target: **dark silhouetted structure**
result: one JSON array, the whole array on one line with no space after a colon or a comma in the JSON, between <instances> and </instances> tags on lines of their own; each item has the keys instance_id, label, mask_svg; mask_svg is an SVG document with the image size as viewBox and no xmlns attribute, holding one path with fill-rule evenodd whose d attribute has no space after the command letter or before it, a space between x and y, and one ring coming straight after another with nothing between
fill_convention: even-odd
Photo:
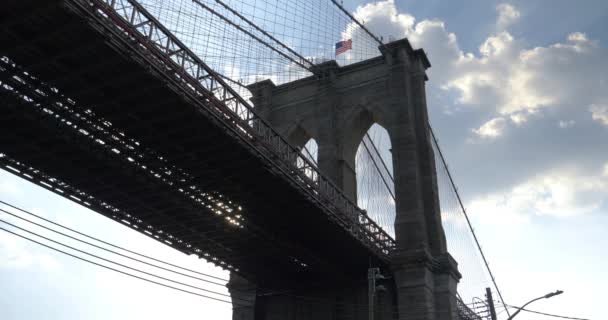
<instances>
[{"instance_id":1,"label":"dark silhouetted structure","mask_svg":"<svg viewBox=\"0 0 608 320\"><path fill-rule=\"evenodd\" d=\"M425 93L426 70L430 65L423 50L414 50L405 39L388 44L377 58L340 68L333 60L318 65L314 76L278 86L267 80L250 86L256 110L134 0L4 0L0 14L1 33L0 88L0 164L3 168L188 254L195 254L232 272L229 287L234 298L234 319L367 319L367 268L372 265L391 277L377 296L376 319L455 319L461 315L455 289L460 276L454 260L448 255L439 209L433 153L428 132ZM374 122L384 126L391 136L397 212L395 241L356 205L354 156L362 136ZM300 154L299 149L310 136L319 141L319 168Z\"/></svg>"}]
</instances>

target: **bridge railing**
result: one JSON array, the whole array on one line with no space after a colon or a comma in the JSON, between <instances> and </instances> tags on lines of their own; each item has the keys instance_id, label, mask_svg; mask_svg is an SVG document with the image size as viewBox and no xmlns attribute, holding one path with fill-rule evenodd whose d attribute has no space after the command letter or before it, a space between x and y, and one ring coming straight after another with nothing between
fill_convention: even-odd
<instances>
[{"instance_id":1,"label":"bridge railing","mask_svg":"<svg viewBox=\"0 0 608 320\"><path fill-rule=\"evenodd\" d=\"M105 33L112 33L111 41L120 46L127 45L134 51L132 57L147 66L155 73L167 80L169 87L194 104L213 121L225 128L229 134L239 138L260 157L274 164L273 170L277 170L307 194L309 198L320 206L334 221L350 231L352 235L381 257L387 259L395 245L395 241L374 221L360 208L343 194L335 184L319 172L318 168L299 150L290 144L263 119L257 115L252 106L247 102L213 70L208 66L135 0L65 0L66 4L77 12L83 14Z\"/></svg>"},{"instance_id":2,"label":"bridge railing","mask_svg":"<svg viewBox=\"0 0 608 320\"><path fill-rule=\"evenodd\" d=\"M457 297L456 299L458 319L463 320L484 320L484 317L481 316L469 308L461 299Z\"/></svg>"}]
</instances>

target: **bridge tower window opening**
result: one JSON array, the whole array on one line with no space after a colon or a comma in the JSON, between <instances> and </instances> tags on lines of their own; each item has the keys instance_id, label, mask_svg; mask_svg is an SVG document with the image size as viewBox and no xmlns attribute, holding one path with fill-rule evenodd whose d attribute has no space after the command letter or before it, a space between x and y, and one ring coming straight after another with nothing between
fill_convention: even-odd
<instances>
[{"instance_id":1,"label":"bridge tower window opening","mask_svg":"<svg viewBox=\"0 0 608 320\"><path fill-rule=\"evenodd\" d=\"M396 215L394 178L390 136L388 132L385 128L375 122L363 136L356 153L355 162L355 167L357 187L357 203L359 207L367 211L368 216L381 226L387 233L393 237L395 236L394 224Z\"/></svg>"},{"instance_id":2,"label":"bridge tower window opening","mask_svg":"<svg viewBox=\"0 0 608 320\"><path fill-rule=\"evenodd\" d=\"M301 150L301 157L297 157L296 164L297 168L303 171L306 176L310 178L314 181L318 181L318 177L316 171L311 168L305 160L307 160L316 166L318 158L318 144L314 138L310 138L304 145Z\"/></svg>"}]
</instances>

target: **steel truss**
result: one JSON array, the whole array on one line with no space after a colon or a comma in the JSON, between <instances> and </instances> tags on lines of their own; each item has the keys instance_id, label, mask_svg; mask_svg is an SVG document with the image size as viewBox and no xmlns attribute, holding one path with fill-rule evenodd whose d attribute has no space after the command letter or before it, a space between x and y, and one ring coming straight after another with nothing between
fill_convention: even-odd
<instances>
[{"instance_id":1,"label":"steel truss","mask_svg":"<svg viewBox=\"0 0 608 320\"><path fill-rule=\"evenodd\" d=\"M95 18L102 28L111 30L120 36L120 40L127 43L143 57L145 61L160 71L177 86L179 91L192 97L204 112L222 123L233 135L246 143L257 153L264 156L275 164L277 169L296 186L303 191L325 211L335 222L340 224L356 238L381 257L388 258L396 242L362 210L351 201L327 178L319 172L318 168L297 149L289 143L265 121L256 114L251 106L241 97L219 76L148 12L136 0L67 0L66 2L78 12ZM307 176L306 171L315 173Z\"/></svg>"},{"instance_id":2,"label":"steel truss","mask_svg":"<svg viewBox=\"0 0 608 320\"><path fill-rule=\"evenodd\" d=\"M64 4L78 15L85 18L91 26L107 36L109 44L162 77L170 88L195 106L212 121L224 128L227 133L240 141L258 157L271 164L270 170L281 176L325 212L330 219L352 235L379 258L388 261L396 242L359 208L344 195L331 181L321 174L316 166L296 148L291 145L254 112L253 108L241 97L216 73L195 55L141 6L135 0L64 0ZM202 190L190 189L188 174L166 162L162 156L140 146L139 142L130 139L85 110L74 113L68 110L74 102L67 98L52 110L48 107L50 117L60 116L63 122L84 129L83 138L103 148L109 153L118 154L125 163L178 190L209 209L221 211L226 223L238 228L247 224L245 218L238 214L239 205L232 202L222 195ZM62 182L56 177L46 176L37 170L4 155L0 161L4 167L33 181L37 179L46 182L43 186L103 213L114 212L114 218L140 231L147 228L147 233L165 242L178 242L170 235L164 234L150 226L138 226L141 222L116 208ZM13 90L21 85L19 78L14 78L9 86ZM216 262L231 271L237 268L212 258ZM45 96L58 95L56 89L48 87ZM193 251L185 242L181 250L188 252ZM6 59L2 61L5 67L10 67L11 62ZM29 81L37 81L33 76ZM181 175L180 179L172 180Z\"/></svg>"},{"instance_id":3,"label":"steel truss","mask_svg":"<svg viewBox=\"0 0 608 320\"><path fill-rule=\"evenodd\" d=\"M83 145L89 145L98 152L100 151L112 160L121 162L123 166L140 173L162 184L198 204L202 209L210 211L219 217L219 221L227 224L236 229L244 228L245 223L241 207L220 194L201 190L192 177L182 170L168 163L166 159L149 149L142 146L140 142L130 138L115 128L108 122L98 118L92 110L79 106L72 100L62 95L57 89L47 85L35 77L23 71L5 56L0 61L0 89L8 92L26 108L34 109L38 115L51 121L62 131L72 135L76 135ZM186 253L196 254L228 270L239 271L237 267L231 265L220 257L212 255L208 251L226 251L224 246L208 239L205 247L193 244L160 228L138 218L121 209L71 185L60 178L51 176L35 168L16 160L5 154L0 154L0 167L93 210L103 214L138 231L143 232Z\"/></svg>"},{"instance_id":4,"label":"steel truss","mask_svg":"<svg viewBox=\"0 0 608 320\"><path fill-rule=\"evenodd\" d=\"M469 308L461 299L457 297L456 299L457 305L457 311L458 319L465 320L483 320L483 318L478 314Z\"/></svg>"}]
</instances>

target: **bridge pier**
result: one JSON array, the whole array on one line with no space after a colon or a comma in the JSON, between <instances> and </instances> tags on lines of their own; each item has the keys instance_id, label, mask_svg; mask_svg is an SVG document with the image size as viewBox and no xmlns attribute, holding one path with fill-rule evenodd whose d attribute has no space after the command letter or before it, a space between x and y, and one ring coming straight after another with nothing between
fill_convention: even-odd
<instances>
[{"instance_id":1,"label":"bridge pier","mask_svg":"<svg viewBox=\"0 0 608 320\"><path fill-rule=\"evenodd\" d=\"M233 274L228 285L230 291L233 298L233 320L240 320L364 320L368 320L368 300L367 283L364 274L359 281L348 283L331 283L323 285L308 286L304 284L288 289L278 289L274 290L258 288L240 277ZM389 281L385 289L378 292L376 296L374 306L376 320L393 319L393 317L397 313L393 282ZM243 299L251 299L253 295L253 304L244 304Z\"/></svg>"},{"instance_id":2,"label":"bridge pier","mask_svg":"<svg viewBox=\"0 0 608 320\"><path fill-rule=\"evenodd\" d=\"M455 262L448 254L439 259L434 259L425 251L402 253L395 257L393 273L397 290L399 313L398 319L443 320L457 319L456 298L456 286L460 275L457 271Z\"/></svg>"},{"instance_id":3,"label":"bridge pier","mask_svg":"<svg viewBox=\"0 0 608 320\"><path fill-rule=\"evenodd\" d=\"M318 71L315 76L276 86L269 79L251 85L252 100L259 114L294 145L302 147L310 137L317 141L319 148L318 163L320 170L334 182L347 196L356 201L355 157L358 146L370 126L377 122L387 130L391 141L395 187L396 209L395 229L397 244L389 272L393 279L386 299L394 309L381 311L384 319L448 320L457 318L456 299L456 288L460 275L457 264L447 251L445 236L441 221L434 156L429 133L425 90L426 70L430 65L423 50L414 50L405 38L380 47L381 56L341 68L334 60L317 65ZM293 301L285 297L261 298L258 294L255 309L263 308L264 312L255 312L255 319L309 319L297 310L293 318L286 316L289 312L279 316L280 303L295 305ZM326 288L326 292L316 292L313 296L331 301L334 311L338 305L338 289ZM366 286L362 284L360 289L351 289L348 298L367 305L366 299L356 300L367 295ZM314 319L338 319L347 313L333 312L334 318L324 317L333 314L320 306L316 311L320 312ZM367 319L367 313L357 309L352 311L352 319Z\"/></svg>"},{"instance_id":4,"label":"bridge pier","mask_svg":"<svg viewBox=\"0 0 608 320\"><path fill-rule=\"evenodd\" d=\"M233 320L252 320L256 319L255 314L255 309L257 294L257 286L251 282L232 272L227 286L233 301Z\"/></svg>"},{"instance_id":5,"label":"bridge pier","mask_svg":"<svg viewBox=\"0 0 608 320\"><path fill-rule=\"evenodd\" d=\"M233 299L233 320L368 320L368 297L367 284L362 282L323 287L269 291L260 289L240 277L232 275L228 286ZM448 320L457 319L455 291L458 277L454 274L423 264L417 261L399 261L399 268L392 271L392 279L386 282L383 290L377 292L374 302L374 319L379 320L401 319L414 320Z\"/></svg>"}]
</instances>

